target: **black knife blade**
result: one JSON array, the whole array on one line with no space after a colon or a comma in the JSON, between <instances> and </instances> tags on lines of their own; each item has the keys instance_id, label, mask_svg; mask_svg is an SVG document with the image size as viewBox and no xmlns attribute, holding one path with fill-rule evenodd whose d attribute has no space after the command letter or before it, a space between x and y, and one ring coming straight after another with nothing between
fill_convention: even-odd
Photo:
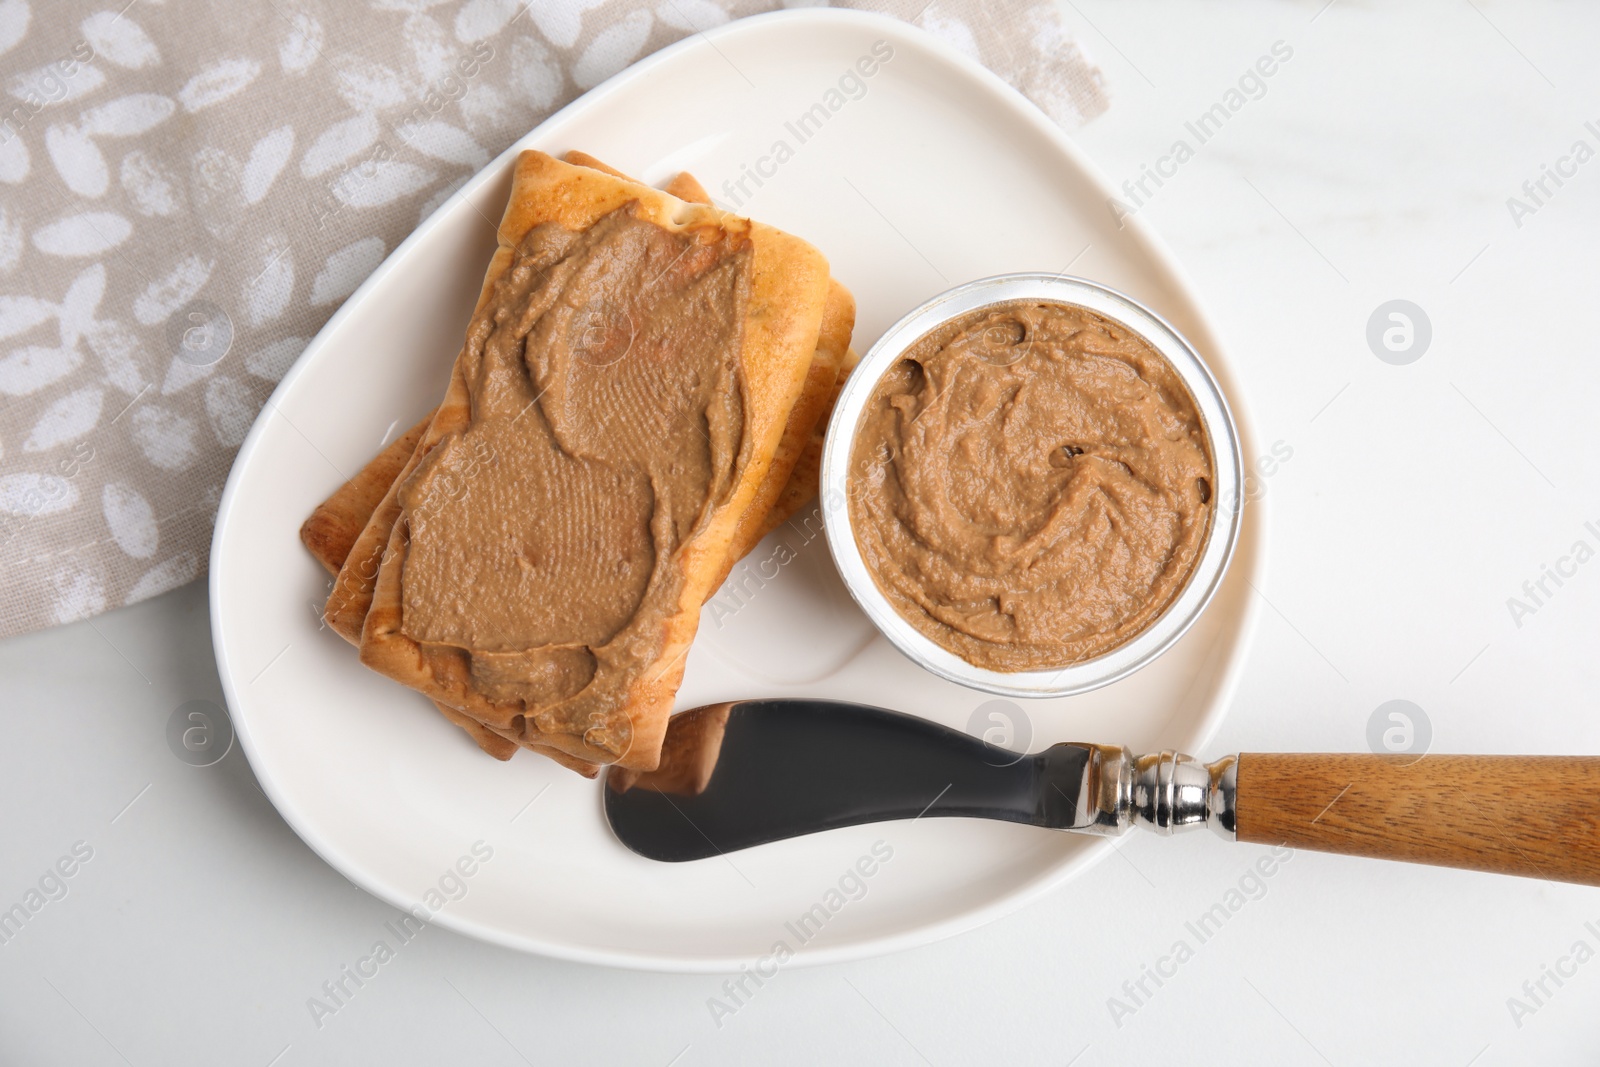
<instances>
[{"instance_id":1,"label":"black knife blade","mask_svg":"<svg viewBox=\"0 0 1600 1067\"><path fill-rule=\"evenodd\" d=\"M675 862L706 858L773 841L862 823L930 817L976 817L1065 829L1082 828L1095 817L1087 797L1100 751L1093 745L1060 744L1035 755L1014 754L963 733L911 716L848 702L784 699L743 701L704 707L673 716L659 770L642 774L613 768L607 775L604 805L611 829L627 848L650 859Z\"/></svg>"}]
</instances>

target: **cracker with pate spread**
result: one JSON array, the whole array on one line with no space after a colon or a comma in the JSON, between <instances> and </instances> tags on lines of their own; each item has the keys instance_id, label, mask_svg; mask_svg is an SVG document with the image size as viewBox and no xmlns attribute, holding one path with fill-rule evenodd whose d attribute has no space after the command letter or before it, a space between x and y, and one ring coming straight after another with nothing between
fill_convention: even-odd
<instances>
[{"instance_id":1,"label":"cracker with pate spread","mask_svg":"<svg viewBox=\"0 0 1600 1067\"><path fill-rule=\"evenodd\" d=\"M723 567L723 575L761 539L816 495L816 477L826 416L844 379L859 357L848 347L854 319L854 300L835 280L830 285L819 335L804 389L792 411L768 474L741 520ZM337 575L373 514L415 450L433 417L432 411L378 455L318 507L302 526L301 537L310 552L332 573ZM436 707L450 721L461 727L487 753L504 761L520 747L530 748L592 778L600 766L532 741L520 740L508 731L500 732L437 700ZM664 186L667 192L689 202L710 203L702 186L685 171ZM336 619L335 629L357 644L367 604L363 598L358 619L348 611ZM571 151L564 160L626 179L621 173L583 152ZM374 529L369 541L381 545L380 531ZM372 560L367 573L375 575L377 560Z\"/></svg>"},{"instance_id":2,"label":"cracker with pate spread","mask_svg":"<svg viewBox=\"0 0 1600 1067\"><path fill-rule=\"evenodd\" d=\"M723 572L741 520L758 496L811 367L830 289L825 259L797 237L531 151L520 158L498 248L447 395L413 456L362 535L391 526L362 630L361 659L502 736L551 747L579 760L653 768L701 603ZM360 555L357 540L337 585Z\"/></svg>"}]
</instances>

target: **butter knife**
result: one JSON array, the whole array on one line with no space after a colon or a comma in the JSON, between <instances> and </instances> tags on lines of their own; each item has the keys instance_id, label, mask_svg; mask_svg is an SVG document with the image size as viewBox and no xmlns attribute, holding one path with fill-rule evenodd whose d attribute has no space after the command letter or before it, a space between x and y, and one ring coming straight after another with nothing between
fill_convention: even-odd
<instances>
[{"instance_id":1,"label":"butter knife","mask_svg":"<svg viewBox=\"0 0 1600 1067\"><path fill-rule=\"evenodd\" d=\"M620 842L643 857L668 862L692 861L816 832L871 822L942 817L991 819L1109 837L1136 826L1164 835L1205 827L1228 840L1600 885L1600 757L1542 756L1243 753L1205 764L1174 751L1136 756L1124 747L1062 742L1035 754L1015 753L920 718L855 703L772 698L710 705L673 716L656 771L608 770L604 791L605 816Z\"/></svg>"}]
</instances>

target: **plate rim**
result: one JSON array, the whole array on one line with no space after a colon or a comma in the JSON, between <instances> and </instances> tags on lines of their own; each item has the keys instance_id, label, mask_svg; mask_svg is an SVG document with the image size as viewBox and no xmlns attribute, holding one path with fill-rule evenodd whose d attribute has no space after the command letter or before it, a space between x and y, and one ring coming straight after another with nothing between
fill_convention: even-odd
<instances>
[{"instance_id":1,"label":"plate rim","mask_svg":"<svg viewBox=\"0 0 1600 1067\"><path fill-rule=\"evenodd\" d=\"M229 531L241 480L277 407L327 341L459 203L502 175L509 162L545 130L592 108L685 53L728 37L796 23L877 29L956 68L1029 125L1109 201L1115 189L1107 176L1054 121L1000 76L936 36L911 23L878 13L836 8L797 8L753 15L689 35L633 63L549 115L468 179L400 242L318 330L266 400L234 458L219 501L208 557L207 598L214 656L235 734L256 778L281 818L312 851L339 874L376 898L405 912L420 902L328 841L287 796L260 754L236 690L234 666L228 657L218 559ZM845 943L800 950L785 966L812 966L870 958L940 941L988 924L1039 900L1103 860L1115 844L1099 837L1050 870L982 904L896 933L860 937ZM517 933L446 910L432 916L429 922L494 945L572 962L654 972L724 974L749 964L749 956L694 956L583 945ZM1224 357L1219 378L1239 429L1241 452L1256 438L1241 384L1195 282L1140 214L1120 220L1135 245L1188 301L1200 336ZM1241 680L1261 611L1253 598L1244 599L1232 645L1209 707L1195 720L1196 749L1210 743ZM1250 565L1250 579L1259 581L1267 564L1266 498L1241 514L1240 551L1231 566Z\"/></svg>"}]
</instances>

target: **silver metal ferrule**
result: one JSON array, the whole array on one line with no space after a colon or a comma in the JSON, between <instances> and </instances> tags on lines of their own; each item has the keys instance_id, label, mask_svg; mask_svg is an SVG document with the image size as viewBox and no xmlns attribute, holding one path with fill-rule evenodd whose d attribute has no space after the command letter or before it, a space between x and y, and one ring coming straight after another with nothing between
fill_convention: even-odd
<instances>
[{"instance_id":1,"label":"silver metal ferrule","mask_svg":"<svg viewBox=\"0 0 1600 1067\"><path fill-rule=\"evenodd\" d=\"M1237 839L1236 797L1237 791L1238 755L1228 755L1206 766L1210 780L1207 802L1209 824L1214 832L1229 841Z\"/></svg>"},{"instance_id":2,"label":"silver metal ferrule","mask_svg":"<svg viewBox=\"0 0 1600 1067\"><path fill-rule=\"evenodd\" d=\"M1131 826L1139 826L1165 836L1206 825L1226 839L1236 839L1235 815L1237 756L1228 756L1206 765L1186 755L1172 751L1136 756L1127 749L1113 746L1094 746L1082 804L1084 809L1074 829L1110 836L1120 834Z\"/></svg>"}]
</instances>

